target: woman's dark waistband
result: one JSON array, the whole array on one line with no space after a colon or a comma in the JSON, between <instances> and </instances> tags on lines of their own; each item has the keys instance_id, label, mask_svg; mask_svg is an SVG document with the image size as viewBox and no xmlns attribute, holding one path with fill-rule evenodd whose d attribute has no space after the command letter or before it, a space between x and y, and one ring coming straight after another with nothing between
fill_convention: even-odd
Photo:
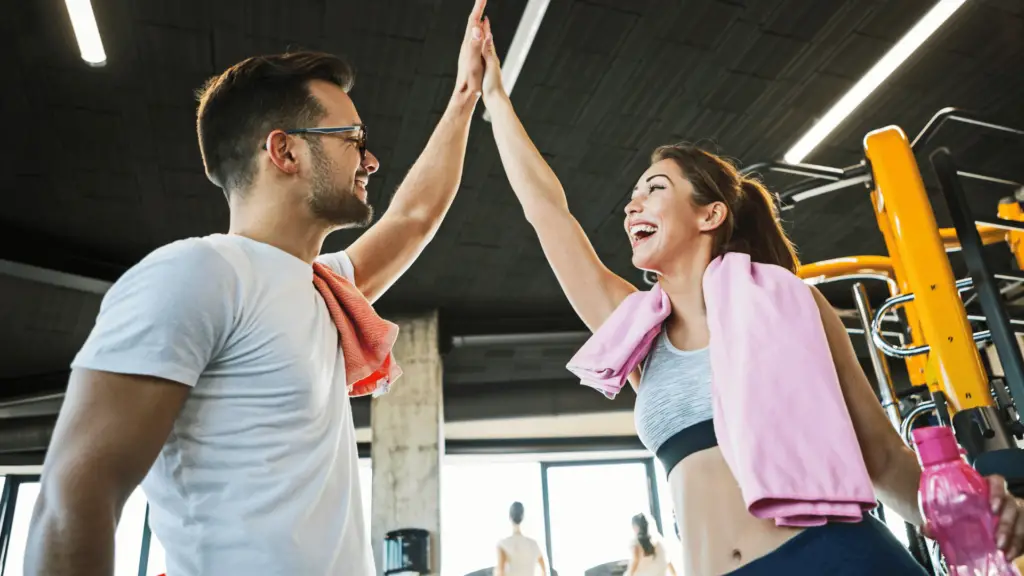
<instances>
[{"instance_id":1,"label":"woman's dark waistband","mask_svg":"<svg viewBox=\"0 0 1024 576\"><path fill-rule=\"evenodd\" d=\"M712 418L682 429L663 443L656 453L657 458L661 461L667 474L680 462L693 453L717 446L717 441Z\"/></svg>"}]
</instances>

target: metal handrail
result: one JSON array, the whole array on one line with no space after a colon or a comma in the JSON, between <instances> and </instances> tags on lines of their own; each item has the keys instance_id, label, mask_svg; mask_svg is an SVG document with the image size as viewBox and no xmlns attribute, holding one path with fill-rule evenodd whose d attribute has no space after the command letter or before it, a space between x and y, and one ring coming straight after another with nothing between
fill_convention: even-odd
<instances>
[{"instance_id":1,"label":"metal handrail","mask_svg":"<svg viewBox=\"0 0 1024 576\"><path fill-rule=\"evenodd\" d=\"M845 169L837 168L828 166L808 164L794 164L777 161L771 161L756 163L739 169L740 175L747 176L762 170L800 175L815 179L835 181L841 180L845 175Z\"/></svg>"},{"instance_id":2,"label":"metal handrail","mask_svg":"<svg viewBox=\"0 0 1024 576\"><path fill-rule=\"evenodd\" d=\"M913 301L916 297L913 292L892 297L883 302L875 312L875 316L871 324L872 340L879 349L889 356L899 358L905 358L929 352L931 347L927 344L911 347L903 347L895 346L888 342L882 333L881 326L885 315L889 310L898 305ZM988 329L971 334L975 343L991 339L991 333ZM956 287L961 292L970 289L973 285L973 279L965 278L956 281ZM995 278L1003 280L1024 281L1024 277L996 273ZM984 316L969 315L967 320L986 321ZM1024 321L1016 320L1010 320L1011 324L1024 326Z\"/></svg>"},{"instance_id":3,"label":"metal handrail","mask_svg":"<svg viewBox=\"0 0 1024 576\"><path fill-rule=\"evenodd\" d=\"M891 292L898 290L898 285L895 280L885 274L861 273L857 273L834 277L821 277L804 279L805 283L812 285L819 285L828 284L845 281L864 281L868 280L885 282L890 288Z\"/></svg>"},{"instance_id":4,"label":"metal handrail","mask_svg":"<svg viewBox=\"0 0 1024 576\"><path fill-rule=\"evenodd\" d=\"M875 316L872 320L871 325L871 338L875 345L884 353L889 356L899 358L905 358L916 355L926 353L930 350L930 346L926 345L922 345L910 347L899 347L891 345L881 334L881 324L884 314L897 305L912 301L916 296L912 293L908 293L895 296L884 301L875 312Z\"/></svg>"},{"instance_id":5,"label":"metal handrail","mask_svg":"<svg viewBox=\"0 0 1024 576\"><path fill-rule=\"evenodd\" d=\"M739 169L740 175L747 176L759 171L766 171L799 175L808 178L779 192L778 196L783 210L792 209L795 204L810 198L859 184L872 182L869 168L863 163L843 168L810 164L790 164L782 161L758 162ZM998 124L981 119L963 110L951 107L947 107L940 110L932 117L910 145L916 152L919 147L928 143L946 122L959 122L1024 137L1024 130ZM1011 180L967 171L958 171L958 175L967 178L1020 188L1024 185Z\"/></svg>"},{"instance_id":6,"label":"metal handrail","mask_svg":"<svg viewBox=\"0 0 1024 576\"><path fill-rule=\"evenodd\" d=\"M913 443L910 436L912 427L916 420L923 415L934 410L935 406L934 401L926 401L917 405L902 421L900 429L900 434L906 444L913 449Z\"/></svg>"},{"instance_id":7,"label":"metal handrail","mask_svg":"<svg viewBox=\"0 0 1024 576\"><path fill-rule=\"evenodd\" d=\"M980 119L961 109L953 107L948 107L942 109L933 116L911 143L911 148L915 150L929 142L948 121L964 123L1004 132L1024 137L1024 130L997 124Z\"/></svg>"}]
</instances>

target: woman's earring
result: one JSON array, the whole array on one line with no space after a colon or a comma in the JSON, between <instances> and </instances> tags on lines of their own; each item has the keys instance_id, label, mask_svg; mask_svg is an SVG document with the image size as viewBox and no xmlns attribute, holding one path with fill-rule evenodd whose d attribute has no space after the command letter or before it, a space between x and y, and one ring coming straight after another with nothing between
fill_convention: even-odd
<instances>
[{"instance_id":1,"label":"woman's earring","mask_svg":"<svg viewBox=\"0 0 1024 576\"><path fill-rule=\"evenodd\" d=\"M643 275L644 282L650 286L654 286L658 281L656 273L649 271L645 271Z\"/></svg>"}]
</instances>

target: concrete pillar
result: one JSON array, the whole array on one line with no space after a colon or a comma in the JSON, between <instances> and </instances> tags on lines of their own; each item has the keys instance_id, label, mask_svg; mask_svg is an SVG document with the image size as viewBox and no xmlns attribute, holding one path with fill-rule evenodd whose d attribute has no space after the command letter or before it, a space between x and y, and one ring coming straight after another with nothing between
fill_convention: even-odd
<instances>
[{"instance_id":1,"label":"concrete pillar","mask_svg":"<svg viewBox=\"0 0 1024 576\"><path fill-rule=\"evenodd\" d=\"M400 333L393 355L405 373L386 394L371 401L372 449L372 485L371 530L373 550L378 574L383 574L383 537L389 531L402 528L427 529L431 535L432 567L435 574L440 573L441 498L440 479L444 451L443 420L442 367L438 346L438 319L436 311L426 315L399 319Z\"/></svg>"}]
</instances>

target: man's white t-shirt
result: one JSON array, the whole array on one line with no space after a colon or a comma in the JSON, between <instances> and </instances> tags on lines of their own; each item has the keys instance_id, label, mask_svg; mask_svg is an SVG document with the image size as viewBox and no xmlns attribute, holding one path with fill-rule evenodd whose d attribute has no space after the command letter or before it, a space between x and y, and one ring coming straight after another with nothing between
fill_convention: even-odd
<instances>
[{"instance_id":1,"label":"man's white t-shirt","mask_svg":"<svg viewBox=\"0 0 1024 576\"><path fill-rule=\"evenodd\" d=\"M150 505L150 526L165 548L169 576L240 574L280 575L373 575L375 570L361 505L354 426L337 330L314 284L311 265L272 246L239 236L216 235L177 242L156 250L128 272L107 292L91 336L73 362L75 368L160 377L193 387L166 443L142 484ZM344 253L321 256L318 260L349 279L355 277L351 262Z\"/></svg>"},{"instance_id":2,"label":"man's white t-shirt","mask_svg":"<svg viewBox=\"0 0 1024 576\"><path fill-rule=\"evenodd\" d=\"M499 541L498 545L505 553L506 563L505 572L506 576L535 576L539 571L539 560L543 556L537 541L521 534L517 533Z\"/></svg>"}]
</instances>

